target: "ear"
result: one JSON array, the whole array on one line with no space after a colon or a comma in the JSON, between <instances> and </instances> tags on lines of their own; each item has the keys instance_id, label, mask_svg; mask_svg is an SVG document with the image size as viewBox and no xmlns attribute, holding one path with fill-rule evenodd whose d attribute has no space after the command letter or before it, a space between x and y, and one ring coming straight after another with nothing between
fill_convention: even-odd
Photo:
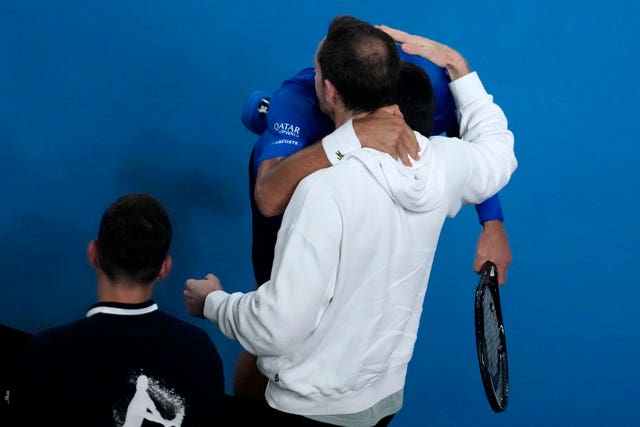
<instances>
[{"instance_id":1,"label":"ear","mask_svg":"<svg viewBox=\"0 0 640 427\"><path fill-rule=\"evenodd\" d=\"M172 260L171 256L168 255L163 262L159 272L156 281L160 281L167 277L169 274L172 268Z\"/></svg>"},{"instance_id":2,"label":"ear","mask_svg":"<svg viewBox=\"0 0 640 427\"><path fill-rule=\"evenodd\" d=\"M334 85L329 80L325 79L323 82L325 93L326 100L332 105L336 105L338 98L338 92Z\"/></svg>"},{"instance_id":3,"label":"ear","mask_svg":"<svg viewBox=\"0 0 640 427\"><path fill-rule=\"evenodd\" d=\"M97 241L95 240L91 240L88 245L87 248L87 256L89 264L94 268L97 269L99 268L99 258L97 245Z\"/></svg>"}]
</instances>

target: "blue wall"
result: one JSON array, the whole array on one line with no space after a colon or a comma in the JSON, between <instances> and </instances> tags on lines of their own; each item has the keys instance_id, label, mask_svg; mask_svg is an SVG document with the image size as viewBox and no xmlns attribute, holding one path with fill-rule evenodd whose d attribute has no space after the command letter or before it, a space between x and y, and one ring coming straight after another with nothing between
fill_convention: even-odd
<instances>
[{"instance_id":1,"label":"blue wall","mask_svg":"<svg viewBox=\"0 0 640 427\"><path fill-rule=\"evenodd\" d=\"M620 0L581 8L560 2L403 2L402 8L390 10L388 2L374 0L357 2L330 0L320 3L272 2L152 1L0 1L0 279L0 323L33 332L80 317L95 298L94 276L85 259L85 246L95 235L101 213L117 196L138 190L153 193L167 206L175 223L174 272L157 290L160 307L207 329L223 354L229 383L239 348L208 323L187 317L181 294L185 279L215 272L229 291L252 289L246 165L254 137L243 128L238 115L245 97L255 89L273 90L283 78L308 65L331 17L343 13L430 36L462 51L506 112L516 137L520 167L502 197L514 258L507 285L502 291L509 351L511 399L506 413L493 415L483 395L475 356L472 311L475 276L470 268L479 228L472 207L446 225L435 262L418 341L407 381L405 406L393 424L400 426L448 426L627 425L638 419L639 350L637 265L640 209L633 185L640 150L633 122L638 114L639 87L636 77L637 13Z\"/></svg>"}]
</instances>

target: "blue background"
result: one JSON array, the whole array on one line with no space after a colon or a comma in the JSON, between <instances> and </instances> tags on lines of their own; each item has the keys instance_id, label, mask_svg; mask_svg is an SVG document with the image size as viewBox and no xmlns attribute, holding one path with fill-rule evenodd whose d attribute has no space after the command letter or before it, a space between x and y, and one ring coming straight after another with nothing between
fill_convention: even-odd
<instances>
[{"instance_id":1,"label":"blue background","mask_svg":"<svg viewBox=\"0 0 640 427\"><path fill-rule=\"evenodd\" d=\"M392 426L449 426L628 425L639 421L639 382L637 250L640 212L636 191L639 154L637 130L639 87L637 80L637 13L621 0L579 6L570 1L403 2L397 7L386 1L263 2L163 1L0 1L0 323L33 332L81 317L95 298L95 276L86 261L85 246L95 235L102 211L121 194L142 191L154 194L167 206L175 225L174 271L156 290L160 307L205 328L222 351L229 386L239 346L221 336L212 324L187 316L181 294L185 279L215 272L229 291L253 289L250 261L250 217L246 166L255 137L242 127L239 114L246 96L255 89L274 90L284 78L312 63L312 55L332 16L344 13L418 33L451 45L463 53L506 113L515 134L520 167L501 196L514 258L502 295L508 340L511 396L507 412L494 415L485 400L477 367L472 312L476 275L470 270L479 229L473 208L467 208L445 226L433 270L417 344L407 380L405 405Z\"/></svg>"}]
</instances>

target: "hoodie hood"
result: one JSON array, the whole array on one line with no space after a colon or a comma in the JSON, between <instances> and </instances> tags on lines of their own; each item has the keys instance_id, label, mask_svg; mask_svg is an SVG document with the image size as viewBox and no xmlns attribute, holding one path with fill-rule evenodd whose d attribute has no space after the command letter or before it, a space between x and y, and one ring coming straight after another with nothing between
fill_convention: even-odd
<instances>
[{"instance_id":1,"label":"hoodie hood","mask_svg":"<svg viewBox=\"0 0 640 427\"><path fill-rule=\"evenodd\" d=\"M354 151L349 156L363 164L380 185L393 200L407 210L415 212L428 212L436 209L443 204L443 190L444 176L438 162L434 162L435 151L430 149L428 139L418 134L417 135L421 150L419 161L415 161L411 167L406 166L399 160L393 159L389 154L366 148Z\"/></svg>"}]
</instances>

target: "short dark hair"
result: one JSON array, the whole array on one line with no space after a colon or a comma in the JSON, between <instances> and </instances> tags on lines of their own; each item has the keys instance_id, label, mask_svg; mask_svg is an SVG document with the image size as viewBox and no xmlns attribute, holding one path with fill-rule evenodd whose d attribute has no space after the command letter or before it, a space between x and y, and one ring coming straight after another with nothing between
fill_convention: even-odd
<instances>
[{"instance_id":1,"label":"short dark hair","mask_svg":"<svg viewBox=\"0 0 640 427\"><path fill-rule=\"evenodd\" d=\"M137 193L124 196L115 201L104 213L100 224L97 245L101 270L112 280L127 278L139 283L147 284L153 282L158 275L162 265L167 256L172 238L172 227L168 214L160 202L148 194Z\"/></svg>"},{"instance_id":2,"label":"short dark hair","mask_svg":"<svg viewBox=\"0 0 640 427\"><path fill-rule=\"evenodd\" d=\"M317 59L323 78L330 81L334 85L348 109L356 113L372 111L380 107L390 104L391 92L398 78L401 61L394 41L388 34L366 22L362 21L350 16L342 15L333 19L329 26L328 33L318 51Z\"/></svg>"},{"instance_id":3,"label":"short dark hair","mask_svg":"<svg viewBox=\"0 0 640 427\"><path fill-rule=\"evenodd\" d=\"M430 136L433 130L434 125L435 105L435 98L430 78L424 69L413 63L404 61L402 65L399 79L394 89L393 100L399 107L404 117L405 121L411 128L425 136Z\"/></svg>"}]
</instances>

